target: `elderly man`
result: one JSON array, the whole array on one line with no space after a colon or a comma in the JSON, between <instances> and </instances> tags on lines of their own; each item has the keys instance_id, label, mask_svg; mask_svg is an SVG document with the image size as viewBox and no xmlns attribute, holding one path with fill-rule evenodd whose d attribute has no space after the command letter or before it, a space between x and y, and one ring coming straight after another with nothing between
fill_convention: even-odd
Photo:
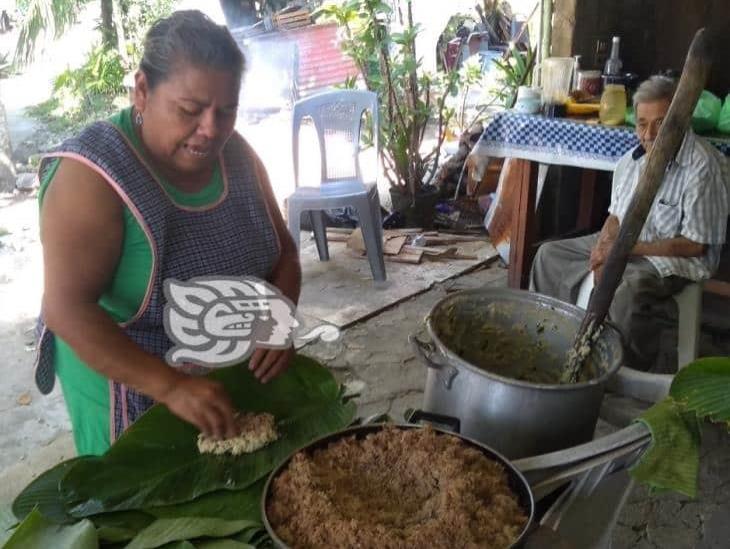
<instances>
[{"instance_id":1,"label":"elderly man","mask_svg":"<svg viewBox=\"0 0 730 549\"><path fill-rule=\"evenodd\" d=\"M625 336L627 365L642 370L652 369L658 354L661 328L676 326L677 311L672 295L681 290L688 281L697 281L709 278L717 268L721 249L725 236L728 211L728 186L725 158L709 144L689 131L681 147L667 171L616 293L609 314ZM591 270L599 277L646 163L647 153L651 150L676 89L675 81L662 77L652 77L641 85L635 94L636 130L641 145L620 158L614 173L609 215L600 233L578 238L545 243L538 251L531 273L531 289L572 303L576 301L581 281Z\"/></svg>"}]
</instances>

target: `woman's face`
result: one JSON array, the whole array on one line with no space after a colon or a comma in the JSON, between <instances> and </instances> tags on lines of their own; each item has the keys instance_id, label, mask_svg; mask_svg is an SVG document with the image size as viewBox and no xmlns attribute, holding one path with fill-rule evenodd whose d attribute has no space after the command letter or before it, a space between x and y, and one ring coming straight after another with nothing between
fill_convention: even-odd
<instances>
[{"instance_id":1,"label":"woman's face","mask_svg":"<svg viewBox=\"0 0 730 549\"><path fill-rule=\"evenodd\" d=\"M213 166L225 143L233 131L236 119L240 81L237 75L228 71L201 67L187 63L180 63L171 73L167 80L159 83L153 90L149 89L145 75L140 71L136 74L135 108L142 116L143 122L141 128L143 142L156 163L168 173L174 175L191 175L207 171Z\"/></svg>"}]
</instances>

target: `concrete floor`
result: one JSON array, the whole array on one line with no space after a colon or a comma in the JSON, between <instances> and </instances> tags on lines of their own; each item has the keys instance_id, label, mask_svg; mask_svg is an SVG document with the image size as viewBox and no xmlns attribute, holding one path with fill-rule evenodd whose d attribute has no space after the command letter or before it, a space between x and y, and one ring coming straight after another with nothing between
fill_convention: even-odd
<instances>
[{"instance_id":1,"label":"concrete floor","mask_svg":"<svg viewBox=\"0 0 730 549\"><path fill-rule=\"evenodd\" d=\"M489 285L500 287L506 286L506 270L495 264L490 268L471 273L439 285L427 292L388 310L369 320L345 331L342 338L334 343L317 343L306 348L305 352L328 365L339 379L360 389L359 412L364 415L387 412L399 420L406 409L421 407L425 368L414 356L407 342L407 335L421 329L422 320L436 302L449 292ZM696 501L674 494L653 495L643 486L636 487L621 515L614 535L613 548L619 549L727 549L730 545L730 458L730 435L721 427L706 426L703 441L699 496ZM721 312L727 304L710 299L702 343L703 355L728 354L730 332L727 328L727 320ZM602 422L601 431L611 430L610 426Z\"/></svg>"}]
</instances>

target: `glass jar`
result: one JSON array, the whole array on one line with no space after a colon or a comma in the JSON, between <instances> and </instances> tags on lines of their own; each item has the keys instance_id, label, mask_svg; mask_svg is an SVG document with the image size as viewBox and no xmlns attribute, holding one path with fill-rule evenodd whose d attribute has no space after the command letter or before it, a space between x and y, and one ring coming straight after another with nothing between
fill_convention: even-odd
<instances>
[{"instance_id":1,"label":"glass jar","mask_svg":"<svg viewBox=\"0 0 730 549\"><path fill-rule=\"evenodd\" d=\"M610 126L616 126L624 124L626 113L627 97L625 88L623 84L617 84L606 84L601 98L599 116L601 123Z\"/></svg>"},{"instance_id":2,"label":"glass jar","mask_svg":"<svg viewBox=\"0 0 730 549\"><path fill-rule=\"evenodd\" d=\"M578 74L578 79L577 88L589 95L598 97L600 95L602 82L601 77L601 72L596 70L581 70Z\"/></svg>"}]
</instances>

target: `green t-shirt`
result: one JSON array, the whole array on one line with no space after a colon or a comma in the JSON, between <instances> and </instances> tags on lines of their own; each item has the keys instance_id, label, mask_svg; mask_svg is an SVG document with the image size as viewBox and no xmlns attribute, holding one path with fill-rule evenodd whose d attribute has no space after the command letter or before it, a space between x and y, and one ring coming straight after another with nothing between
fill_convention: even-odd
<instances>
[{"instance_id":1,"label":"green t-shirt","mask_svg":"<svg viewBox=\"0 0 730 549\"><path fill-rule=\"evenodd\" d=\"M109 380L82 362L71 348L60 337L55 337L54 366L62 387L65 401L72 421L75 444L79 455L92 454L100 455L110 446L110 387ZM152 270L152 250L143 229L125 204L123 212L123 238L119 262L108 287L101 296L98 303L118 324L132 318L142 304ZM216 202L224 191L224 185L220 168L217 164L209 183L197 193L184 193L157 176L171 200L179 205L189 207L200 207ZM124 133L140 155L144 156L144 148L132 124L131 108L127 108L110 117L109 121ZM43 198L55 175L61 160L53 160L43 178L39 192L39 203L42 207Z\"/></svg>"}]
</instances>

